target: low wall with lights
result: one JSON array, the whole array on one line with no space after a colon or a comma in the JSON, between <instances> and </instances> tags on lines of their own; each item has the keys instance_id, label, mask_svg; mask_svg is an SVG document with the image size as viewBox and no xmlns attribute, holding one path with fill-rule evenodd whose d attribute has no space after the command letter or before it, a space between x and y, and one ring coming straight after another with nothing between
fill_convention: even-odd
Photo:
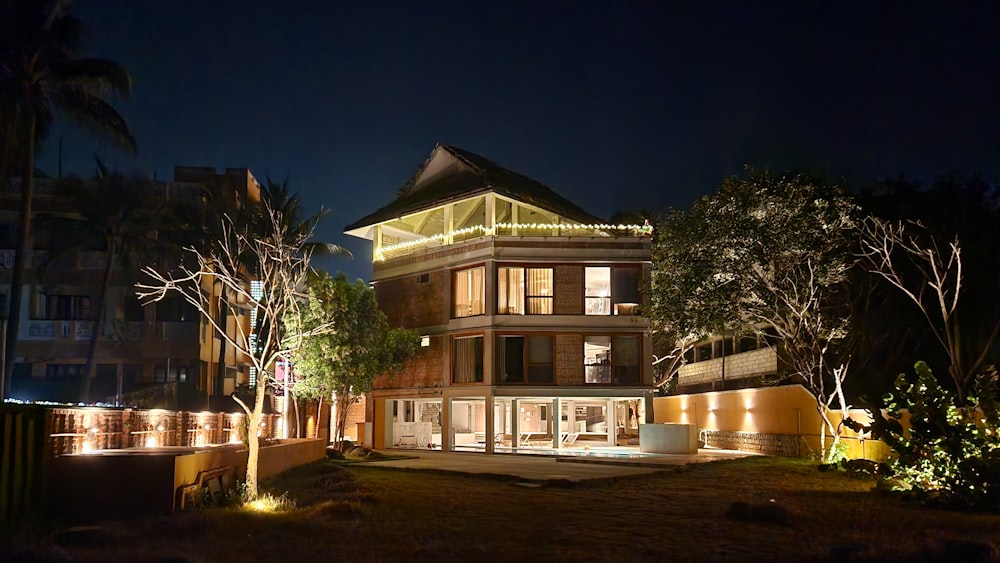
<instances>
[{"instance_id":1,"label":"low wall with lights","mask_svg":"<svg viewBox=\"0 0 1000 563\"><path fill-rule=\"evenodd\" d=\"M796 455L805 457L820 450L820 432L826 432L828 447L832 439L819 414L814 396L801 385L784 386L669 396L654 398L654 421L695 424L707 445L728 449L737 449L775 455ZM848 446L847 457L880 460L887 460L890 450L883 442L871 439L867 433L857 433L844 426L841 437ZM868 426L872 421L870 414L865 410L855 409L849 411L850 418ZM835 425L841 422L840 412L831 412L830 417Z\"/></svg>"}]
</instances>

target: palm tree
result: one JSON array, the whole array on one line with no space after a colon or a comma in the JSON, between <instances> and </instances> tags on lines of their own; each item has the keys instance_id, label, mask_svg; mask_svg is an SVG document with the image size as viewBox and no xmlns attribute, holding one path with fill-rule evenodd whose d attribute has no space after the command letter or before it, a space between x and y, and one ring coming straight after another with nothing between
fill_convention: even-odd
<instances>
[{"instance_id":1,"label":"palm tree","mask_svg":"<svg viewBox=\"0 0 1000 563\"><path fill-rule=\"evenodd\" d=\"M61 236L53 242L56 253L93 248L99 248L104 251L103 275L94 304L93 333L88 346L84 379L81 384L79 401L89 401L90 386L96 374L96 355L105 322L107 296L114 272L138 274L138 266L165 254L169 241L153 235L172 223L171 207L161 205L151 182L138 176L110 170L101 160L97 158L97 172L91 179L70 178L57 184L60 197L71 203L73 212L69 215L40 219L47 222L51 232L58 232Z\"/></svg>"},{"instance_id":2,"label":"palm tree","mask_svg":"<svg viewBox=\"0 0 1000 563\"><path fill-rule=\"evenodd\" d=\"M126 121L104 98L108 93L126 95L131 91L131 79L120 65L110 60L81 57L83 28L79 19L72 14L70 0L0 0L0 133L5 134L3 155L8 167L3 173L12 178L15 168L21 167L21 195L17 248L12 272L3 375L11 373L15 358L25 271L30 250L35 147L48 136L57 109L75 121L109 137L134 151L136 143ZM6 382L2 387L5 395Z\"/></svg>"}]
</instances>

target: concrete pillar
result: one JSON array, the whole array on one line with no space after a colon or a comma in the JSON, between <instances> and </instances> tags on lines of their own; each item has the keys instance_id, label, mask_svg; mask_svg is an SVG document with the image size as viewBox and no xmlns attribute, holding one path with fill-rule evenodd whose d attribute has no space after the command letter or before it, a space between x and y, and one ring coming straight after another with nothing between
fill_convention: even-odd
<instances>
[{"instance_id":1,"label":"concrete pillar","mask_svg":"<svg viewBox=\"0 0 1000 563\"><path fill-rule=\"evenodd\" d=\"M617 426L617 418L615 408L615 400L607 400L607 413L606 417L608 440L610 446L616 446Z\"/></svg>"},{"instance_id":2,"label":"concrete pillar","mask_svg":"<svg viewBox=\"0 0 1000 563\"><path fill-rule=\"evenodd\" d=\"M567 424L568 426L567 431L571 433L576 433L575 406L575 402L570 400L566 402L567 410Z\"/></svg>"},{"instance_id":3,"label":"concrete pillar","mask_svg":"<svg viewBox=\"0 0 1000 563\"><path fill-rule=\"evenodd\" d=\"M451 244L453 241L452 231L454 231L454 204L447 204L444 208L443 233L445 236L444 244Z\"/></svg>"},{"instance_id":4,"label":"concrete pillar","mask_svg":"<svg viewBox=\"0 0 1000 563\"><path fill-rule=\"evenodd\" d=\"M380 260L382 255L383 237L383 230L382 225L376 225L374 229L373 252L373 261Z\"/></svg>"},{"instance_id":5,"label":"concrete pillar","mask_svg":"<svg viewBox=\"0 0 1000 563\"><path fill-rule=\"evenodd\" d=\"M441 421L441 449L446 452L453 451L452 437L452 401L451 397L442 397L441 413L440 417Z\"/></svg>"},{"instance_id":6,"label":"concrete pillar","mask_svg":"<svg viewBox=\"0 0 1000 563\"><path fill-rule=\"evenodd\" d=\"M553 446L554 449L561 449L561 401L559 397L555 397L552 401L552 415L550 416L551 422Z\"/></svg>"},{"instance_id":7,"label":"concrete pillar","mask_svg":"<svg viewBox=\"0 0 1000 563\"><path fill-rule=\"evenodd\" d=\"M519 207L516 202L512 202L511 213L511 217L510 221L513 226L510 234L514 236L518 236L518 230L517 225L519 221Z\"/></svg>"},{"instance_id":8,"label":"concrete pillar","mask_svg":"<svg viewBox=\"0 0 1000 563\"><path fill-rule=\"evenodd\" d=\"M484 276L485 294L484 313L491 316L497 314L497 303L498 299L497 286L497 270L495 261L491 260L484 265Z\"/></svg>"},{"instance_id":9,"label":"concrete pillar","mask_svg":"<svg viewBox=\"0 0 1000 563\"><path fill-rule=\"evenodd\" d=\"M493 234L493 228L496 222L496 196L492 192L485 195L485 226L487 230L487 234Z\"/></svg>"},{"instance_id":10,"label":"concrete pillar","mask_svg":"<svg viewBox=\"0 0 1000 563\"><path fill-rule=\"evenodd\" d=\"M511 434L511 443L513 448L519 448L520 446L519 417L520 419L519 401L515 398L511 400L511 426L510 430Z\"/></svg>"},{"instance_id":11,"label":"concrete pillar","mask_svg":"<svg viewBox=\"0 0 1000 563\"><path fill-rule=\"evenodd\" d=\"M493 454L495 451L495 440L494 442L495 432L494 399L492 392L487 391L484 401L485 421L485 450L487 454Z\"/></svg>"},{"instance_id":12,"label":"concrete pillar","mask_svg":"<svg viewBox=\"0 0 1000 563\"><path fill-rule=\"evenodd\" d=\"M650 424L655 422L654 411L654 394L650 391L644 391L643 394L644 419L644 423Z\"/></svg>"},{"instance_id":13,"label":"concrete pillar","mask_svg":"<svg viewBox=\"0 0 1000 563\"><path fill-rule=\"evenodd\" d=\"M494 381L495 363L494 357L495 355L495 339L493 330L487 328L483 335L483 352L484 356L483 363L483 382L487 385L495 385L498 383Z\"/></svg>"}]
</instances>

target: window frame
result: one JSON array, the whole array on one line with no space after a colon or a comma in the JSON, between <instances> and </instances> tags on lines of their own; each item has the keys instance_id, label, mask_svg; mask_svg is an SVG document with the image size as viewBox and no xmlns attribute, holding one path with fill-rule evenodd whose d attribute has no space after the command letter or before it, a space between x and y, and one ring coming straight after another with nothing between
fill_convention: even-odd
<instances>
[{"instance_id":1,"label":"window frame","mask_svg":"<svg viewBox=\"0 0 1000 563\"><path fill-rule=\"evenodd\" d=\"M506 345L496 347L504 350L503 354L498 354L495 373L495 379L502 377L502 381L495 381L495 384L530 385L548 385L555 384L556 350L556 339L553 333L535 333L531 334L517 333L502 333L496 335L497 340L518 338L522 339L521 368L521 380L509 380L500 368L500 359L506 367ZM528 341L532 338L549 338L549 363L530 362L530 345ZM543 367L548 366L549 376L546 381L532 381L530 375L532 367Z\"/></svg>"},{"instance_id":2,"label":"window frame","mask_svg":"<svg viewBox=\"0 0 1000 563\"><path fill-rule=\"evenodd\" d=\"M485 315L486 311L486 278L485 273L486 269L484 264L479 264L453 269L451 272L451 310L450 318L455 319L472 317ZM480 270L480 294L478 299L471 301L472 305L478 304L478 309L472 310L467 314L459 314L458 292L459 284L457 283L460 275L474 271Z\"/></svg>"},{"instance_id":3,"label":"window frame","mask_svg":"<svg viewBox=\"0 0 1000 563\"><path fill-rule=\"evenodd\" d=\"M485 381L485 336L483 333L453 334L450 340L450 352L449 356L450 370L450 379L451 385L482 385ZM471 340L478 339L479 343L479 353L473 366L472 381L457 381L456 376L456 369L457 365L456 356L457 349L456 342L460 340ZM475 343L472 348L475 350Z\"/></svg>"},{"instance_id":4,"label":"window frame","mask_svg":"<svg viewBox=\"0 0 1000 563\"><path fill-rule=\"evenodd\" d=\"M642 372L643 342L641 334L629 333L618 334L613 333L609 334L584 334L584 364L584 385L591 386L605 385L610 386L635 386L642 385ZM636 365L628 366L624 364L615 364L615 340L625 338L633 339L637 346ZM587 338L608 338L607 363L598 363L588 364L586 354ZM587 368L592 366L607 367L607 381L588 381L587 374ZM634 381L622 382L620 381L624 375L619 371L621 367L633 367L637 369L637 376Z\"/></svg>"},{"instance_id":5,"label":"window frame","mask_svg":"<svg viewBox=\"0 0 1000 563\"><path fill-rule=\"evenodd\" d=\"M496 278L497 314L508 315L538 315L542 316L555 314L554 310L555 278L555 267L550 264L498 264ZM548 294L537 295L530 293L530 276L528 272L532 270L548 271ZM511 277L508 272L505 276L501 275L504 270L521 270L520 302L515 305L517 312L510 312ZM504 291L508 296L506 303L501 301L501 277L507 278L504 287ZM531 302L533 302L546 304L540 308L548 312L532 312Z\"/></svg>"}]
</instances>

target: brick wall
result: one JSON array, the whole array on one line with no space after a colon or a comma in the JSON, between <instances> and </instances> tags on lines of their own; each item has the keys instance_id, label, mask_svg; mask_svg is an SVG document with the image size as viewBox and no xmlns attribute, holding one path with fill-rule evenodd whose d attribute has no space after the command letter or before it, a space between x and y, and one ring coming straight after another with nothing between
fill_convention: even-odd
<instances>
[{"instance_id":1,"label":"brick wall","mask_svg":"<svg viewBox=\"0 0 1000 563\"><path fill-rule=\"evenodd\" d=\"M707 445L722 449L737 450L764 454L791 457L807 457L811 452L810 448L805 444L800 436L793 435L726 431L703 430L701 434Z\"/></svg>"},{"instance_id":2,"label":"brick wall","mask_svg":"<svg viewBox=\"0 0 1000 563\"><path fill-rule=\"evenodd\" d=\"M584 267L577 265L556 265L554 269L554 314L561 315L568 315L583 314L584 308Z\"/></svg>"},{"instance_id":3,"label":"brick wall","mask_svg":"<svg viewBox=\"0 0 1000 563\"><path fill-rule=\"evenodd\" d=\"M449 315L445 305L451 300L445 294L447 286L447 271L441 270L426 273L428 281L423 283L419 282L419 275L408 276L376 282L375 288L378 305L387 316L391 327L417 328L448 323Z\"/></svg>"},{"instance_id":4,"label":"brick wall","mask_svg":"<svg viewBox=\"0 0 1000 563\"><path fill-rule=\"evenodd\" d=\"M556 385L584 385L583 335L575 334L561 334L556 336L555 379Z\"/></svg>"},{"instance_id":5,"label":"brick wall","mask_svg":"<svg viewBox=\"0 0 1000 563\"><path fill-rule=\"evenodd\" d=\"M777 360L776 349L771 347L740 353L725 357L726 381L777 373ZM714 381L720 379L722 371L722 357L709 360L687 364L679 369L678 384L682 386L694 385Z\"/></svg>"},{"instance_id":6,"label":"brick wall","mask_svg":"<svg viewBox=\"0 0 1000 563\"><path fill-rule=\"evenodd\" d=\"M391 380L384 376L379 377L374 384L374 389L398 389L420 387L431 387L448 385L450 381L449 364L449 340L446 335L430 336L430 346L418 348L416 357L410 360L401 371L396 374Z\"/></svg>"}]
</instances>

